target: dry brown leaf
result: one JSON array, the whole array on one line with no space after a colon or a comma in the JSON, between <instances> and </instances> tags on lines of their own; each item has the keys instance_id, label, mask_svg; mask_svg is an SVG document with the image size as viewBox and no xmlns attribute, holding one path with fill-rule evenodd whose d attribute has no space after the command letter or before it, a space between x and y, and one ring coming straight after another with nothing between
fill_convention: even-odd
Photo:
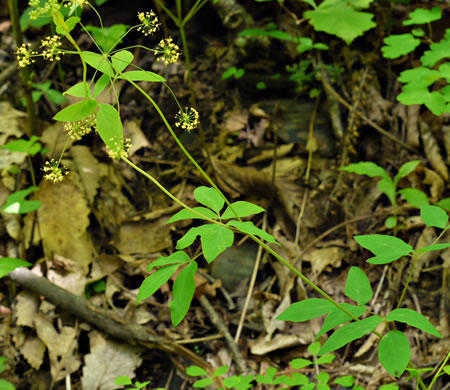
<instances>
[{"instance_id":1,"label":"dry brown leaf","mask_svg":"<svg viewBox=\"0 0 450 390\"><path fill-rule=\"evenodd\" d=\"M38 310L39 304L39 300L37 296L33 294L26 291L23 291L17 295L16 299L15 310L16 320L16 324L20 326L24 326L33 327L34 325L33 318L35 314Z\"/></svg>"},{"instance_id":2,"label":"dry brown leaf","mask_svg":"<svg viewBox=\"0 0 450 390\"><path fill-rule=\"evenodd\" d=\"M448 168L443 159L441 153L438 143L431 131L429 125L424 121L420 121L420 127L424 149L425 154L431 165L443 178L448 183L449 177Z\"/></svg>"},{"instance_id":3,"label":"dry brown leaf","mask_svg":"<svg viewBox=\"0 0 450 390\"><path fill-rule=\"evenodd\" d=\"M406 125L407 133L407 144L413 147L418 148L420 145L420 139L419 120L419 116L421 105L411 105L406 107L407 111Z\"/></svg>"},{"instance_id":4,"label":"dry brown leaf","mask_svg":"<svg viewBox=\"0 0 450 390\"><path fill-rule=\"evenodd\" d=\"M20 138L26 132L27 126L27 114L21 111L15 110L10 103L5 101L0 103L0 122L2 125L0 128L0 145L4 145L10 136L11 137Z\"/></svg>"},{"instance_id":5,"label":"dry brown leaf","mask_svg":"<svg viewBox=\"0 0 450 390\"><path fill-rule=\"evenodd\" d=\"M249 118L249 114L247 110L234 110L236 111L229 112L224 115L224 127L230 132L235 132L246 128Z\"/></svg>"},{"instance_id":6,"label":"dry brown leaf","mask_svg":"<svg viewBox=\"0 0 450 390\"><path fill-rule=\"evenodd\" d=\"M342 252L341 248L337 247L329 247L327 248L315 249L311 250L304 255L304 260L305 260L311 263L312 270L316 276L320 275L329 265L331 268L335 268L340 267L342 259Z\"/></svg>"},{"instance_id":7,"label":"dry brown leaf","mask_svg":"<svg viewBox=\"0 0 450 390\"><path fill-rule=\"evenodd\" d=\"M40 140L45 146L49 151L47 158L52 159L52 158L57 159L62 155L63 151L70 147L74 141L69 137L64 129L64 125L63 122L56 122L44 130L40 139Z\"/></svg>"},{"instance_id":8,"label":"dry brown leaf","mask_svg":"<svg viewBox=\"0 0 450 390\"><path fill-rule=\"evenodd\" d=\"M121 254L149 254L162 251L166 249L172 249L173 243L170 234L170 226L166 225L165 222L168 218L164 218L154 222L146 221L139 222L125 223L120 226L118 234L114 242L114 246L118 249Z\"/></svg>"},{"instance_id":9,"label":"dry brown leaf","mask_svg":"<svg viewBox=\"0 0 450 390\"><path fill-rule=\"evenodd\" d=\"M64 378L68 375L78 370L81 364L80 359L76 351L77 347L77 329L67 326L62 326L60 329L56 330L51 322L41 313L37 313L34 317L34 323L39 339L48 347L50 362L50 369L53 381L58 381Z\"/></svg>"},{"instance_id":10,"label":"dry brown leaf","mask_svg":"<svg viewBox=\"0 0 450 390\"><path fill-rule=\"evenodd\" d=\"M143 132L140 125L138 124L136 120L128 120L123 122L124 132L124 136L126 139L130 139L131 145L132 145L129 151L129 156L133 156L137 151L143 148L149 148L151 145L147 138Z\"/></svg>"},{"instance_id":11,"label":"dry brown leaf","mask_svg":"<svg viewBox=\"0 0 450 390\"><path fill-rule=\"evenodd\" d=\"M55 254L53 260L53 268L51 263L48 266L48 270L47 277L49 281L71 292L76 295L84 296L86 283L85 273L82 264L76 261Z\"/></svg>"},{"instance_id":12,"label":"dry brown leaf","mask_svg":"<svg viewBox=\"0 0 450 390\"><path fill-rule=\"evenodd\" d=\"M61 183L53 184L47 181L42 182L40 186L40 190L34 195L33 199L40 200L42 204L41 208L37 211L39 220L41 237L47 254L52 257L55 254L75 260L80 264L85 274L87 274L88 268L95 254L95 250L90 235L87 231L89 224L89 209L84 195L73 181L70 173ZM31 214L25 217L25 230L28 243L31 236L31 230L34 226ZM33 235L38 236L37 231Z\"/></svg>"},{"instance_id":13,"label":"dry brown leaf","mask_svg":"<svg viewBox=\"0 0 450 390\"><path fill-rule=\"evenodd\" d=\"M99 186L100 174L100 170L98 161L92 154L88 147L81 145L76 145L71 147L70 152L75 166L79 176L82 187L90 205L92 205Z\"/></svg>"},{"instance_id":14,"label":"dry brown leaf","mask_svg":"<svg viewBox=\"0 0 450 390\"><path fill-rule=\"evenodd\" d=\"M35 370L39 369L43 362L44 356L46 349L45 345L38 337L29 335L27 335L24 343L20 350L21 354L24 356L27 361Z\"/></svg>"},{"instance_id":15,"label":"dry brown leaf","mask_svg":"<svg viewBox=\"0 0 450 390\"><path fill-rule=\"evenodd\" d=\"M131 378L135 377L134 370L141 364L142 360L139 356L140 350L125 344L121 344L104 339L100 333L94 331L90 333L91 346L91 350L89 354L85 356L85 366L83 367L82 386L82 390L112 390L122 388L122 385L117 385L113 382L117 376L127 376Z\"/></svg>"}]
</instances>

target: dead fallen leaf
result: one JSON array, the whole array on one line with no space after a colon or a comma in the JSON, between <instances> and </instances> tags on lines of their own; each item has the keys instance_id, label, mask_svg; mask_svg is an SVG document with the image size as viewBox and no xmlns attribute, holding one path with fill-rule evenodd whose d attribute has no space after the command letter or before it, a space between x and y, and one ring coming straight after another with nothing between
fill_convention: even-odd
<instances>
[{"instance_id":1,"label":"dead fallen leaf","mask_svg":"<svg viewBox=\"0 0 450 390\"><path fill-rule=\"evenodd\" d=\"M85 356L85 366L83 367L82 386L82 390L112 390L122 388L122 385L117 385L113 382L117 376L127 376L131 378L135 377L134 370L141 364L142 360L139 356L139 349L125 344L120 344L103 338L100 333L94 331L90 333L91 346L91 350L89 354Z\"/></svg>"}]
</instances>

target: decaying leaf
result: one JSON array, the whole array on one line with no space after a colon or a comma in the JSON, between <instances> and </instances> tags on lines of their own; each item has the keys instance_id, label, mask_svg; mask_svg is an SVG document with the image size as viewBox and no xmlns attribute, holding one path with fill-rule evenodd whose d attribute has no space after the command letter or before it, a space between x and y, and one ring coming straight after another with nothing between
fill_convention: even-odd
<instances>
[{"instance_id":1,"label":"decaying leaf","mask_svg":"<svg viewBox=\"0 0 450 390\"><path fill-rule=\"evenodd\" d=\"M87 273L89 265L94 257L95 251L91 238L87 231L89 224L89 215L90 211L83 193L73 181L70 173L62 182L55 185L47 181L42 182L40 186L40 190L35 194L33 199L41 200L43 206L37 211L38 215L43 244L46 249L46 253L52 256L55 254L72 259L80 264L85 274ZM28 243L31 236L31 232L34 227L33 221L30 214L25 219L25 230ZM38 235L36 230L34 237Z\"/></svg>"},{"instance_id":2,"label":"decaying leaf","mask_svg":"<svg viewBox=\"0 0 450 390\"><path fill-rule=\"evenodd\" d=\"M62 326L57 330L51 322L42 313L36 313L34 317L34 323L39 339L48 347L50 362L50 368L53 381L58 381L64 378L68 375L78 370L81 364L78 354L76 351L78 346L77 339L77 331L75 328L67 326Z\"/></svg>"},{"instance_id":3,"label":"decaying leaf","mask_svg":"<svg viewBox=\"0 0 450 390\"><path fill-rule=\"evenodd\" d=\"M91 347L91 352L85 356L85 366L83 367L82 386L82 390L112 390L122 388L122 385L117 385L113 382L117 376L127 376L131 378L135 377L134 370L141 364L142 360L139 356L139 349L130 346L125 344L121 344L104 339L100 333L94 331L90 333Z\"/></svg>"},{"instance_id":4,"label":"decaying leaf","mask_svg":"<svg viewBox=\"0 0 450 390\"><path fill-rule=\"evenodd\" d=\"M16 299L15 312L17 320L16 319L16 324L20 326L24 326L33 327L34 325L33 318L35 314L38 310L39 305L39 301L37 296L27 291L23 291L17 295Z\"/></svg>"},{"instance_id":5,"label":"decaying leaf","mask_svg":"<svg viewBox=\"0 0 450 390\"><path fill-rule=\"evenodd\" d=\"M30 365L36 370L38 370L42 364L44 359L44 355L46 350L45 344L36 336L28 335L25 339L24 343L20 349L20 351Z\"/></svg>"},{"instance_id":6,"label":"decaying leaf","mask_svg":"<svg viewBox=\"0 0 450 390\"><path fill-rule=\"evenodd\" d=\"M421 133L424 149L425 154L434 170L436 170L443 178L447 183L449 179L448 169L443 159L441 153L438 143L431 131L429 125L424 121L420 121L420 127Z\"/></svg>"},{"instance_id":7,"label":"decaying leaf","mask_svg":"<svg viewBox=\"0 0 450 390\"><path fill-rule=\"evenodd\" d=\"M340 267L342 259L342 250L338 247L330 247L328 248L324 248L311 250L304 255L304 260L305 260L311 263L312 270L316 276L320 275L329 265L331 268Z\"/></svg>"},{"instance_id":8,"label":"decaying leaf","mask_svg":"<svg viewBox=\"0 0 450 390\"><path fill-rule=\"evenodd\" d=\"M90 205L92 205L99 186L100 174L100 170L98 161L92 154L88 147L81 145L76 145L71 147L70 152L78 174L80 178L80 182Z\"/></svg>"}]
</instances>

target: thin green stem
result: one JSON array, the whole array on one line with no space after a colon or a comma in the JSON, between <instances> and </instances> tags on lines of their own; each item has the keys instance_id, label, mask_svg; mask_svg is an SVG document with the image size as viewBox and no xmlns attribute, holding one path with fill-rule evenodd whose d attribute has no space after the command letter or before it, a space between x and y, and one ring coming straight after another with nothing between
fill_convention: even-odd
<instances>
[{"instance_id":1,"label":"thin green stem","mask_svg":"<svg viewBox=\"0 0 450 390\"><path fill-rule=\"evenodd\" d=\"M157 112L160 116L175 141L182 151L190 161L198 170L201 174L207 181L222 197L226 203L230 208L237 219L242 220L238 215L229 201L226 197L209 176L198 164L181 142L173 130L171 126L167 120L165 116L157 104L140 86L133 81L126 77L126 74L123 74L123 78L127 80L131 84L151 103Z\"/></svg>"},{"instance_id":2,"label":"thin green stem","mask_svg":"<svg viewBox=\"0 0 450 390\"><path fill-rule=\"evenodd\" d=\"M421 253L420 255L415 251L414 250L413 257L413 263L410 271L408 277L407 281L402 291L402 293L397 306L398 309L400 307L405 295L414 272L416 266L418 261L426 252ZM443 229L443 230L439 235L433 242L432 245L436 243L440 240L447 230L448 229Z\"/></svg>"},{"instance_id":3,"label":"thin green stem","mask_svg":"<svg viewBox=\"0 0 450 390\"><path fill-rule=\"evenodd\" d=\"M445 359L434 376L427 390L431 390L434 384L440 375L450 358L450 352L448 352L446 357Z\"/></svg>"}]
</instances>

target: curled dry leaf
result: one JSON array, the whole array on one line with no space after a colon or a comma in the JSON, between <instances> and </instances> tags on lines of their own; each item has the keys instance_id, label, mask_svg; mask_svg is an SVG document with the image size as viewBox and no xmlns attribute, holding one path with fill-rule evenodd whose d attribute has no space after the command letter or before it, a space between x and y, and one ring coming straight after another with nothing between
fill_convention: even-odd
<instances>
[{"instance_id":1,"label":"curled dry leaf","mask_svg":"<svg viewBox=\"0 0 450 390\"><path fill-rule=\"evenodd\" d=\"M432 133L430 128L428 124L424 121L420 121L420 127L424 149L426 155L432 167L443 177L447 183L449 179L448 169L441 155L441 152L437 141Z\"/></svg>"}]
</instances>

